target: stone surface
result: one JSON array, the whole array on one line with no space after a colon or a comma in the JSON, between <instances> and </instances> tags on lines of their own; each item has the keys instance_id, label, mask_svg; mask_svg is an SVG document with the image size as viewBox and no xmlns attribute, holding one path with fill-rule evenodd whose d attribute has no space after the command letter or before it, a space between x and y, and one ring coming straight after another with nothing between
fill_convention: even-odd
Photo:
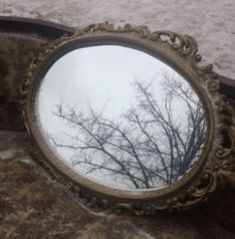
<instances>
[{"instance_id":1,"label":"stone surface","mask_svg":"<svg viewBox=\"0 0 235 239\"><path fill-rule=\"evenodd\" d=\"M154 216L138 218L134 217L123 217L111 215L105 215L101 213L96 213L81 205L79 201L68 189L56 182L51 180L43 169L31 158L29 150L30 146L24 133L0 132L0 235L0 239L39 239L43 238L50 239L211 239L231 239L235 238L235 225L234 192L222 192L207 203L190 211L174 213L162 213Z\"/></svg>"},{"instance_id":2,"label":"stone surface","mask_svg":"<svg viewBox=\"0 0 235 239\"><path fill-rule=\"evenodd\" d=\"M44 46L47 41L38 37L31 35L30 36L17 34L14 33L10 34L5 34L4 32L0 32L0 43L1 41L0 50L0 130L23 130L23 125L21 120L20 101L19 99L20 95L19 93L27 70L29 65L32 61L42 46Z\"/></svg>"}]
</instances>

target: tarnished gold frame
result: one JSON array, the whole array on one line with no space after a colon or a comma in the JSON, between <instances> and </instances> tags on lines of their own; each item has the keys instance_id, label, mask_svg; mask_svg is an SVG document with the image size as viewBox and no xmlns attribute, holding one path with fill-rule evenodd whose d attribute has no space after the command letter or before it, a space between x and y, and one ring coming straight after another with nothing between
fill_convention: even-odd
<instances>
[{"instance_id":1,"label":"tarnished gold frame","mask_svg":"<svg viewBox=\"0 0 235 239\"><path fill-rule=\"evenodd\" d=\"M218 185L225 185L228 179L233 179L235 167L234 148L233 111L230 105L223 96L218 93L219 85L218 76L212 70L212 65L200 65L201 56L197 54L198 49L196 41L192 38L186 35L182 35L167 31L156 31L151 33L148 28L143 26L135 27L128 25L121 27L115 29L112 24L105 23L100 24L94 24L77 31L74 35L69 37L65 36L43 49L30 66L22 90L21 97L23 118L32 144L33 153L37 159L55 179L67 186L81 199L84 204L95 209L112 212L121 213L129 213L139 215L145 215L154 213L158 210L168 209L168 210L189 208L207 199L210 194L215 191ZM91 181L77 174L59 160L51 150L44 139L38 123L35 107L35 100L41 81L48 70L56 60L71 50L82 47L108 44L121 45L137 49L145 52L161 60L176 70L188 81L198 94L203 104L207 118L207 133L205 145L200 157L189 173L169 187L161 189L145 191L136 191L132 192L108 188Z\"/></svg>"}]
</instances>

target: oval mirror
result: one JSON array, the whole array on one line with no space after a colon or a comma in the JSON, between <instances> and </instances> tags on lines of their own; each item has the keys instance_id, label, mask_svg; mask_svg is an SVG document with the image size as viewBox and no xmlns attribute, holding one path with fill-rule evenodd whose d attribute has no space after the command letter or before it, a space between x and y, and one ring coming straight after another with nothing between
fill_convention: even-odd
<instances>
[{"instance_id":1,"label":"oval mirror","mask_svg":"<svg viewBox=\"0 0 235 239\"><path fill-rule=\"evenodd\" d=\"M137 190L155 189L168 186L184 176L187 172L198 159L205 139L206 131L206 121L201 102L196 93L187 81L173 69L156 58L138 50L116 45L103 45L82 48L74 50L61 57L51 66L41 83L36 99L37 111L37 122L50 148L62 162L69 166L73 171L97 183L113 188L128 190Z\"/></svg>"},{"instance_id":2,"label":"oval mirror","mask_svg":"<svg viewBox=\"0 0 235 239\"><path fill-rule=\"evenodd\" d=\"M221 127L225 122L218 122L218 112L225 103L217 92L218 84L216 74L212 72L210 66L199 66L200 56L197 55L197 44L192 38L174 33L161 31L152 33L145 27L132 28L128 25L123 28L114 29L111 25L105 23L90 26L77 32L74 36L63 38L44 49L31 65L22 90L23 115L33 146L33 151L38 159L53 176L76 192L82 201L92 207L119 212L125 210L138 215L149 214L161 209L187 208L204 201L215 188L216 182L215 157L220 158L225 154L223 137L228 137L229 127ZM231 115L224 109L220 114L225 114L227 118Z\"/></svg>"}]
</instances>

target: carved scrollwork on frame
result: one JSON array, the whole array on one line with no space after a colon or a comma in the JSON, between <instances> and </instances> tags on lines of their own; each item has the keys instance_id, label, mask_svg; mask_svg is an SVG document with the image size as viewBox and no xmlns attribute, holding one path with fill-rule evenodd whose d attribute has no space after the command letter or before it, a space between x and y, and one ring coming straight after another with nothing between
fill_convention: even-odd
<instances>
[{"instance_id":1,"label":"carved scrollwork on frame","mask_svg":"<svg viewBox=\"0 0 235 239\"><path fill-rule=\"evenodd\" d=\"M168 31L158 31L152 32L145 26L132 27L129 23L123 27L114 28L113 24L105 23L93 24L78 31L72 36L65 36L43 49L30 66L21 93L22 113L27 131L31 140L33 151L37 159L53 177L66 186L79 198L83 204L96 210L100 210L111 213L122 214L149 215L161 210L177 210L190 208L206 200L215 190L228 184L235 185L235 163L233 110L226 98L218 93L219 87L218 77L211 64L205 65L201 63L202 58L198 53L198 47L196 42L192 37ZM205 112L207 129L205 142L198 158L186 172L183 176L169 186L157 189L133 191L113 189L90 181L63 165L56 154L50 150L37 122L35 98L43 78L53 64L61 57L74 50L91 46L99 46L103 45L119 45L145 52L167 64L184 77L185 81L194 89L198 96ZM130 141L121 129L112 125L112 129L122 135L131 146ZM132 146L131 154L138 160L137 154ZM112 140L112 146L118 147ZM142 127L142 131L149 137ZM114 156L109 153L109 158ZM80 124L84 128L84 124Z\"/></svg>"}]
</instances>

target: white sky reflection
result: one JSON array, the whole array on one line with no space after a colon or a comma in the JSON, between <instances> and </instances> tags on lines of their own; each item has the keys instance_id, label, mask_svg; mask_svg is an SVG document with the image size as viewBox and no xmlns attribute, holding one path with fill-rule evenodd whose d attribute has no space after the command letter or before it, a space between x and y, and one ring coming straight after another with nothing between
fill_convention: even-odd
<instances>
[{"instance_id":1,"label":"white sky reflection","mask_svg":"<svg viewBox=\"0 0 235 239\"><path fill-rule=\"evenodd\" d=\"M46 139L49 134L58 142L71 143L71 139L64 134L79 137L79 130L76 130L53 113L56 112L56 105L61 104L66 108L73 108L75 112L80 112L85 116L89 116L91 109L98 113L103 112L102 117L118 124L122 121L122 115L126 113L130 108L135 108L140 98L138 93L136 92L135 83L140 82L146 86L151 83L150 90L159 106L164 108L164 100L166 96L163 85L165 75L175 79L182 84L185 89L191 88L187 82L175 71L167 65L152 56L140 51L122 46L111 45L95 46L83 48L71 51L62 57L54 63L45 76L40 87L37 97L37 106L39 123ZM110 187L132 190L134 189L126 179L116 178L111 177L109 173L96 170L92 173L86 174L89 169L88 165L73 165L75 151L57 147L50 142L51 149L56 152L57 156L74 170L92 180ZM177 98L172 101L172 118L175 123L179 125L179 129L184 130L187 126L186 122L188 113L187 105L181 99ZM103 157L102 153L98 152L94 152L95 162L102 163ZM139 134L138 130L129 136L134 139ZM198 101L197 95L193 93L192 98ZM160 184L151 187L162 187L167 185ZM156 133L160 134L160 130L155 129ZM132 172L137 177L139 172ZM81 135L83 141L86 137ZM159 142L164 139L160 137ZM143 157L143 162L146 161Z\"/></svg>"}]
</instances>

